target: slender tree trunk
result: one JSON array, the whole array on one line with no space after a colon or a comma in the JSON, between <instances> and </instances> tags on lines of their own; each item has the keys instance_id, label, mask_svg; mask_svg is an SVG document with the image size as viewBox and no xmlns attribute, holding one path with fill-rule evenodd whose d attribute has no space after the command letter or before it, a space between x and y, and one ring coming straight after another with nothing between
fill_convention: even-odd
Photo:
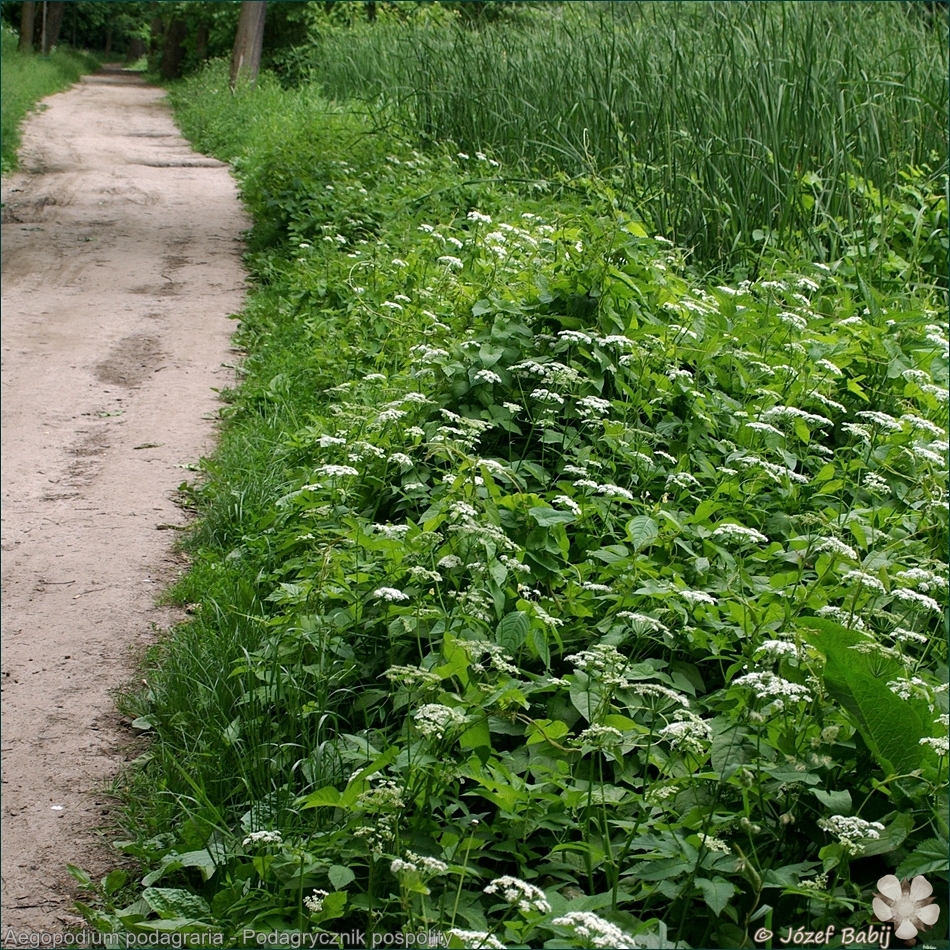
<instances>
[{"instance_id":1,"label":"slender tree trunk","mask_svg":"<svg viewBox=\"0 0 950 950\"><path fill-rule=\"evenodd\" d=\"M230 85L233 90L240 80L253 84L256 80L259 71L263 40L266 9L266 0L243 0L241 8L232 56L230 72Z\"/></svg>"},{"instance_id":2,"label":"slender tree trunk","mask_svg":"<svg viewBox=\"0 0 950 950\"><path fill-rule=\"evenodd\" d=\"M111 25L107 28L105 46L103 53L104 57L109 57L111 53L113 32L113 28Z\"/></svg>"},{"instance_id":3,"label":"slender tree trunk","mask_svg":"<svg viewBox=\"0 0 950 950\"><path fill-rule=\"evenodd\" d=\"M367 0L366 5L366 13L368 22L375 22L377 17L377 3L373 0Z\"/></svg>"},{"instance_id":4,"label":"slender tree trunk","mask_svg":"<svg viewBox=\"0 0 950 950\"><path fill-rule=\"evenodd\" d=\"M203 61L207 59L208 55L209 29L207 24L203 23L198 25L196 32L195 49L196 57L199 61Z\"/></svg>"},{"instance_id":5,"label":"slender tree trunk","mask_svg":"<svg viewBox=\"0 0 950 950\"><path fill-rule=\"evenodd\" d=\"M153 70L157 69L160 51L163 43L163 39L164 27L157 0L153 0L150 4L151 21L150 22L150 32L148 52L148 65L149 69Z\"/></svg>"},{"instance_id":6,"label":"slender tree trunk","mask_svg":"<svg viewBox=\"0 0 950 950\"><path fill-rule=\"evenodd\" d=\"M19 36L19 51L25 53L31 53L33 49L33 41L35 10L35 2L32 0L26 0L22 3Z\"/></svg>"},{"instance_id":7,"label":"slender tree trunk","mask_svg":"<svg viewBox=\"0 0 950 950\"><path fill-rule=\"evenodd\" d=\"M65 0L57 0L57 2L49 2L46 29L46 41L44 53L48 53L53 48L57 46L65 11Z\"/></svg>"}]
</instances>

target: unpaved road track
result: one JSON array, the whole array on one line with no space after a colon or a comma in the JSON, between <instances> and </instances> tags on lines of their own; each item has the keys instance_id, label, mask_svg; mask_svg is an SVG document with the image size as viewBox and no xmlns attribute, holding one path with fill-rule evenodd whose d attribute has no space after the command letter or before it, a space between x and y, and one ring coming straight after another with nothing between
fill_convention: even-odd
<instances>
[{"instance_id":1,"label":"unpaved road track","mask_svg":"<svg viewBox=\"0 0 950 950\"><path fill-rule=\"evenodd\" d=\"M226 166L192 152L175 128L161 91L118 69L106 69L47 101L48 108L27 122L21 154L23 171L3 181L2 270L2 900L2 943L9 944L11 931L60 931L72 921L69 861L100 875L111 866L108 844L97 835L109 808L104 789L127 755L129 736L114 711L111 692L129 682L137 655L173 618L154 599L178 568L172 554L175 531L159 529L185 521L173 498L188 466L212 448L215 389L229 385L229 336L244 293L240 233L247 226Z\"/></svg>"}]
</instances>

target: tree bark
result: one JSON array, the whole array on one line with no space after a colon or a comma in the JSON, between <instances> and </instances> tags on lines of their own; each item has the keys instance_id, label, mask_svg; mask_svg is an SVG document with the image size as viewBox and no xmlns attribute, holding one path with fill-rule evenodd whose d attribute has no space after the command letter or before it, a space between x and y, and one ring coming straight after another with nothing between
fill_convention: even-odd
<instances>
[{"instance_id":1,"label":"tree bark","mask_svg":"<svg viewBox=\"0 0 950 950\"><path fill-rule=\"evenodd\" d=\"M31 0L26 0L22 3L19 36L19 43L18 48L20 52L27 53L31 53L33 49L33 41L35 10L35 3Z\"/></svg>"},{"instance_id":2,"label":"tree bark","mask_svg":"<svg viewBox=\"0 0 950 950\"><path fill-rule=\"evenodd\" d=\"M46 26L46 38L45 47L43 50L44 54L48 54L50 50L57 46L65 11L65 0L57 0L57 2L49 2Z\"/></svg>"},{"instance_id":3,"label":"tree bark","mask_svg":"<svg viewBox=\"0 0 950 950\"><path fill-rule=\"evenodd\" d=\"M176 16L168 26L164 38L163 54L159 67L159 75L166 80L175 79L181 76L185 53L184 40L187 34L187 24Z\"/></svg>"},{"instance_id":4,"label":"tree bark","mask_svg":"<svg viewBox=\"0 0 950 950\"><path fill-rule=\"evenodd\" d=\"M207 23L200 23L196 29L195 52L196 58L200 61L206 60L208 56L209 29Z\"/></svg>"},{"instance_id":5,"label":"tree bark","mask_svg":"<svg viewBox=\"0 0 950 950\"><path fill-rule=\"evenodd\" d=\"M230 72L230 85L233 91L239 81L253 84L256 80L259 71L263 41L266 6L266 0L243 0L233 49Z\"/></svg>"}]
</instances>

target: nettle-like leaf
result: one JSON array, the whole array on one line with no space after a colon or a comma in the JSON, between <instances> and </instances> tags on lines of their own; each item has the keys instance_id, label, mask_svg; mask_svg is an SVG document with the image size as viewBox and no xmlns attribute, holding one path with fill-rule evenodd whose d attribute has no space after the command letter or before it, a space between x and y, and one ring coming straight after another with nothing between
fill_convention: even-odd
<instances>
[{"instance_id":1,"label":"nettle-like leaf","mask_svg":"<svg viewBox=\"0 0 950 950\"><path fill-rule=\"evenodd\" d=\"M918 875L926 875L938 873L946 874L950 866L950 847L945 839L931 838L920 843L914 851L900 863L895 873L899 879L911 878Z\"/></svg>"},{"instance_id":2,"label":"nettle-like leaf","mask_svg":"<svg viewBox=\"0 0 950 950\"><path fill-rule=\"evenodd\" d=\"M913 699L903 700L889 689L888 682L905 675L904 668L898 661L879 654L866 654L850 648L869 642L866 636L829 620L809 617L800 619L803 636L825 656L824 683L829 694L852 715L862 736L881 768L889 775L906 774L920 767L924 756L920 739L930 735L930 718L924 702Z\"/></svg>"}]
</instances>

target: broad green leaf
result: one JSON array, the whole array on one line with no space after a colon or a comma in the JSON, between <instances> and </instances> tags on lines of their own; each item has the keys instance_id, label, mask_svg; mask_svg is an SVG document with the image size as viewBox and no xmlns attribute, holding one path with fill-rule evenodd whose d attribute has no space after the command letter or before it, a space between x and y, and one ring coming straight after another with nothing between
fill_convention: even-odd
<instances>
[{"instance_id":1,"label":"broad green leaf","mask_svg":"<svg viewBox=\"0 0 950 950\"><path fill-rule=\"evenodd\" d=\"M571 512L567 511L559 511L549 507L539 506L529 510L528 514L541 526L550 526L556 524L562 524L571 523L577 520L577 516Z\"/></svg>"},{"instance_id":2,"label":"broad green leaf","mask_svg":"<svg viewBox=\"0 0 950 950\"><path fill-rule=\"evenodd\" d=\"M808 790L824 805L828 808L831 814L836 815L850 815L853 808L852 798L850 792L846 790L840 791L828 791L813 788Z\"/></svg>"},{"instance_id":3,"label":"broad green leaf","mask_svg":"<svg viewBox=\"0 0 950 950\"><path fill-rule=\"evenodd\" d=\"M338 891L344 888L355 879L355 873L348 867L341 865L332 865L328 870L328 877L333 887Z\"/></svg>"},{"instance_id":4,"label":"broad green leaf","mask_svg":"<svg viewBox=\"0 0 950 950\"><path fill-rule=\"evenodd\" d=\"M491 734L487 718L483 717L475 722L467 729L462 734L459 739L459 744L462 749L470 749L491 748Z\"/></svg>"},{"instance_id":5,"label":"broad green leaf","mask_svg":"<svg viewBox=\"0 0 950 950\"><path fill-rule=\"evenodd\" d=\"M638 552L655 541L659 533L657 523L647 515L640 515L633 518L627 523L626 530L627 537L631 543L634 551Z\"/></svg>"},{"instance_id":6,"label":"broad green leaf","mask_svg":"<svg viewBox=\"0 0 950 950\"><path fill-rule=\"evenodd\" d=\"M929 838L919 844L909 856L903 860L896 870L896 876L901 879L910 878L916 876L943 872L945 874L950 868L950 855L947 841L936 838Z\"/></svg>"},{"instance_id":7,"label":"broad green leaf","mask_svg":"<svg viewBox=\"0 0 950 950\"><path fill-rule=\"evenodd\" d=\"M865 839L861 844L861 852L862 856L891 853L897 850L913 829L914 821L910 814L896 814L893 819L886 824L885 831L881 833L878 839Z\"/></svg>"},{"instance_id":8,"label":"broad green leaf","mask_svg":"<svg viewBox=\"0 0 950 950\"><path fill-rule=\"evenodd\" d=\"M701 892L705 902L718 917L738 889L733 884L719 877L713 879L697 878L695 883Z\"/></svg>"},{"instance_id":9,"label":"broad green leaf","mask_svg":"<svg viewBox=\"0 0 950 950\"><path fill-rule=\"evenodd\" d=\"M929 735L930 724L925 704L919 701L901 699L889 689L887 682L903 675L903 667L898 661L874 654L864 654L852 649L853 645L866 643L867 639L859 633L828 620L810 617L801 619L803 636L825 655L824 681L829 694L852 715L866 743L880 766L888 775L905 774L920 767L923 755L920 739Z\"/></svg>"},{"instance_id":10,"label":"broad green leaf","mask_svg":"<svg viewBox=\"0 0 950 950\"><path fill-rule=\"evenodd\" d=\"M184 918L190 921L210 918L210 907L201 897L183 889L148 887L142 893L143 898L153 910L163 919L176 918Z\"/></svg>"},{"instance_id":11,"label":"broad green leaf","mask_svg":"<svg viewBox=\"0 0 950 950\"><path fill-rule=\"evenodd\" d=\"M495 638L497 643L505 649L509 654L515 654L525 642L526 637L531 624L529 616L523 612L516 610L507 614L497 625Z\"/></svg>"},{"instance_id":12,"label":"broad green leaf","mask_svg":"<svg viewBox=\"0 0 950 950\"><path fill-rule=\"evenodd\" d=\"M570 730L566 723L560 720L541 719L530 722L527 732L527 745L532 745L552 740L557 741L567 735Z\"/></svg>"},{"instance_id":13,"label":"broad green leaf","mask_svg":"<svg viewBox=\"0 0 950 950\"><path fill-rule=\"evenodd\" d=\"M339 805L341 797L340 793L334 786L327 786L311 793L298 801L299 807L307 809L325 806L334 807Z\"/></svg>"}]
</instances>

